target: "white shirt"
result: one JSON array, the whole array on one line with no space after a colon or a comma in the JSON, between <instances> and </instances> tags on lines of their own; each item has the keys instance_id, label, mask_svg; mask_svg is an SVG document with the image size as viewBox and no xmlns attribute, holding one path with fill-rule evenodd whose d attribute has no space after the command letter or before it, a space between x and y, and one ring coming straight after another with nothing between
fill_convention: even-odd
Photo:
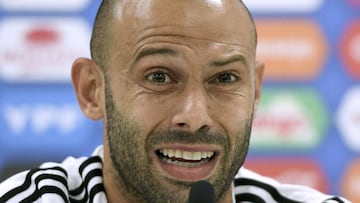
<instances>
[{"instance_id":1,"label":"white shirt","mask_svg":"<svg viewBox=\"0 0 360 203\"><path fill-rule=\"evenodd\" d=\"M91 157L85 157L77 158L69 157L61 163L44 163L38 168L22 172L11 177L0 184L0 203L5 202L35 202L40 203L49 202L53 203L62 202L83 202L106 203L107 201L104 189L102 175L103 147L99 146L94 152ZM341 203L339 202L349 203L349 201L339 197L330 196L309 188L303 186L286 184L282 184L270 178L262 176L242 167L234 179L233 186L234 202L259 202L273 203L277 202L286 203L296 203L300 202L309 203Z\"/></svg>"}]
</instances>

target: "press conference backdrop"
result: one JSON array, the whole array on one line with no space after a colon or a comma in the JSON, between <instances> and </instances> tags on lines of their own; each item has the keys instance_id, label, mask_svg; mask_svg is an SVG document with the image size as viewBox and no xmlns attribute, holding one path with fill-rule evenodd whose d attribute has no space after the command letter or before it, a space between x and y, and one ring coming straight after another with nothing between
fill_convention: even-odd
<instances>
[{"instance_id":1,"label":"press conference backdrop","mask_svg":"<svg viewBox=\"0 0 360 203\"><path fill-rule=\"evenodd\" d=\"M360 202L360 22L360 0L305 0L299 1L277 0L245 0L255 17L258 34L258 58L266 62L265 83L259 110L256 115L252 136L249 156L246 162L247 167L266 175L271 176L283 182L304 184L324 192L343 195L355 202ZM83 156L90 155L94 148L102 142L102 123L88 120L84 117L79 108L70 81L70 70L72 61L79 56L89 57L89 41L94 17L100 1L80 0L51 1L45 0L0 0L0 181L17 171L36 166L45 161L61 161L67 156Z\"/></svg>"}]
</instances>

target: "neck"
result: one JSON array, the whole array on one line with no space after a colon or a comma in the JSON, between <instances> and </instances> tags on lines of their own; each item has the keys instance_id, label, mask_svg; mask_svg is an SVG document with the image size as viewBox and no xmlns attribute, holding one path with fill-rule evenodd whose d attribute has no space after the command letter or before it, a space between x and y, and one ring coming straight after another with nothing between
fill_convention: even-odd
<instances>
[{"instance_id":1,"label":"neck","mask_svg":"<svg viewBox=\"0 0 360 203\"><path fill-rule=\"evenodd\" d=\"M110 203L118 203L116 202L127 203L137 202L141 203L146 201L144 199L140 198L135 195L133 195L125 188L125 184L114 169L112 165L111 159L110 157L109 150L106 144L104 146L104 156L103 171L103 175L104 187L106 192L107 200Z\"/></svg>"}]
</instances>

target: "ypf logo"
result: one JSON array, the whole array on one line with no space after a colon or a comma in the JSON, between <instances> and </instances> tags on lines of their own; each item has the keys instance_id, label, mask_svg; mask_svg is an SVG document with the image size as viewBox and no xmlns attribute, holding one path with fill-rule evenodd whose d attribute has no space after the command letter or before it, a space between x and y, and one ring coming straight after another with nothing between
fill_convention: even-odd
<instances>
[{"instance_id":1,"label":"ypf logo","mask_svg":"<svg viewBox=\"0 0 360 203\"><path fill-rule=\"evenodd\" d=\"M57 104L48 102L46 103L29 103L25 102L21 104L9 103L0 104L0 147L4 152L12 155L21 153L24 150L29 150L29 153L56 149L60 150L72 148L73 149L80 145L85 145L90 142L94 143L95 139L94 133L98 127L85 118L78 109L77 104L73 103L65 103Z\"/></svg>"},{"instance_id":2,"label":"ypf logo","mask_svg":"<svg viewBox=\"0 0 360 203\"><path fill-rule=\"evenodd\" d=\"M85 6L91 1L87 0L75 0L77 1L71 0L52 1L46 0L30 0L32 1L26 0L0 0L0 6L7 10L16 11L70 11L77 11L85 8Z\"/></svg>"},{"instance_id":3,"label":"ypf logo","mask_svg":"<svg viewBox=\"0 0 360 203\"><path fill-rule=\"evenodd\" d=\"M323 170L318 163L310 159L299 158L295 159L293 158L289 159L271 158L266 159L264 158L249 158L245 163L245 167L265 176L270 177L280 182L284 183L302 185L310 187L318 190L324 192L328 192L327 181Z\"/></svg>"},{"instance_id":4,"label":"ypf logo","mask_svg":"<svg viewBox=\"0 0 360 203\"><path fill-rule=\"evenodd\" d=\"M324 39L324 36L318 25L311 21L301 20L258 20L256 24L258 32L258 41L257 58L264 61L266 65L265 78L272 80L307 80L315 78L322 67L327 55L327 45Z\"/></svg>"},{"instance_id":5,"label":"ypf logo","mask_svg":"<svg viewBox=\"0 0 360 203\"><path fill-rule=\"evenodd\" d=\"M0 77L5 80L12 81L69 81L71 65L75 58L82 56L88 57L90 55L88 44L90 37L90 30L88 25L83 21L79 19L61 18L49 18L45 19L39 18L13 18L13 19L4 19L0 25L0 40Z\"/></svg>"},{"instance_id":6,"label":"ypf logo","mask_svg":"<svg viewBox=\"0 0 360 203\"><path fill-rule=\"evenodd\" d=\"M341 41L341 54L343 61L345 64L347 70L350 75L358 79L360 79L360 20L358 20L351 23L346 30Z\"/></svg>"},{"instance_id":7,"label":"ypf logo","mask_svg":"<svg viewBox=\"0 0 360 203\"><path fill-rule=\"evenodd\" d=\"M5 113L3 114L5 123L9 129L10 134L16 136L21 136L33 132L34 135L40 137L45 135L50 129L54 128L58 130L60 134L64 135L68 135L72 132L77 129L77 125L81 120L81 115L78 111L76 105L72 104L68 104L60 106L53 105L48 104L26 105L27 104L19 105L5 104L2 111Z\"/></svg>"},{"instance_id":8,"label":"ypf logo","mask_svg":"<svg viewBox=\"0 0 360 203\"><path fill-rule=\"evenodd\" d=\"M360 202L360 160L358 159L359 160L354 160L348 167L343 178L342 186L341 191L342 189L342 194L351 201L354 202Z\"/></svg>"},{"instance_id":9,"label":"ypf logo","mask_svg":"<svg viewBox=\"0 0 360 203\"><path fill-rule=\"evenodd\" d=\"M88 146L93 146L101 142L99 134L102 132L100 123L88 120L81 112L71 93L74 91L70 88L59 86L44 85L45 88L38 88L42 85L32 85L20 88L19 85L9 85L0 93L0 155L8 155L17 160L23 160L29 158L35 158L40 154L52 153L53 154L62 154L66 151L77 150L83 151Z\"/></svg>"},{"instance_id":10,"label":"ypf logo","mask_svg":"<svg viewBox=\"0 0 360 203\"><path fill-rule=\"evenodd\" d=\"M288 150L311 149L317 146L324 134L324 132L328 124L327 115L323 102L320 99L317 94L309 90L301 89L264 89L261 102L254 121L251 139L251 145L252 149L259 150L267 149L274 150Z\"/></svg>"},{"instance_id":11,"label":"ypf logo","mask_svg":"<svg viewBox=\"0 0 360 203\"><path fill-rule=\"evenodd\" d=\"M360 107L359 103L360 99L360 86L356 86L349 90L344 97L337 112L336 123L345 142L351 149L360 153Z\"/></svg>"}]
</instances>

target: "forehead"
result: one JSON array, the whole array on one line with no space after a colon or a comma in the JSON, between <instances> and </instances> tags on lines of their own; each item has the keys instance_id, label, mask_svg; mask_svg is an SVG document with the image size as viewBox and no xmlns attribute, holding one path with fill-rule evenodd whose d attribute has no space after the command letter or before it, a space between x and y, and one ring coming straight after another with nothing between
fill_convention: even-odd
<instances>
[{"instance_id":1,"label":"forehead","mask_svg":"<svg viewBox=\"0 0 360 203\"><path fill-rule=\"evenodd\" d=\"M254 28L248 15L240 0L138 0L136 1L127 0L118 2L114 5L113 14L113 35L116 44L123 47L124 45L133 46L148 37L157 36L180 36L186 38L203 40L232 45L237 45L249 50L251 52L255 52L255 47ZM121 47L114 47L118 49Z\"/></svg>"}]
</instances>

